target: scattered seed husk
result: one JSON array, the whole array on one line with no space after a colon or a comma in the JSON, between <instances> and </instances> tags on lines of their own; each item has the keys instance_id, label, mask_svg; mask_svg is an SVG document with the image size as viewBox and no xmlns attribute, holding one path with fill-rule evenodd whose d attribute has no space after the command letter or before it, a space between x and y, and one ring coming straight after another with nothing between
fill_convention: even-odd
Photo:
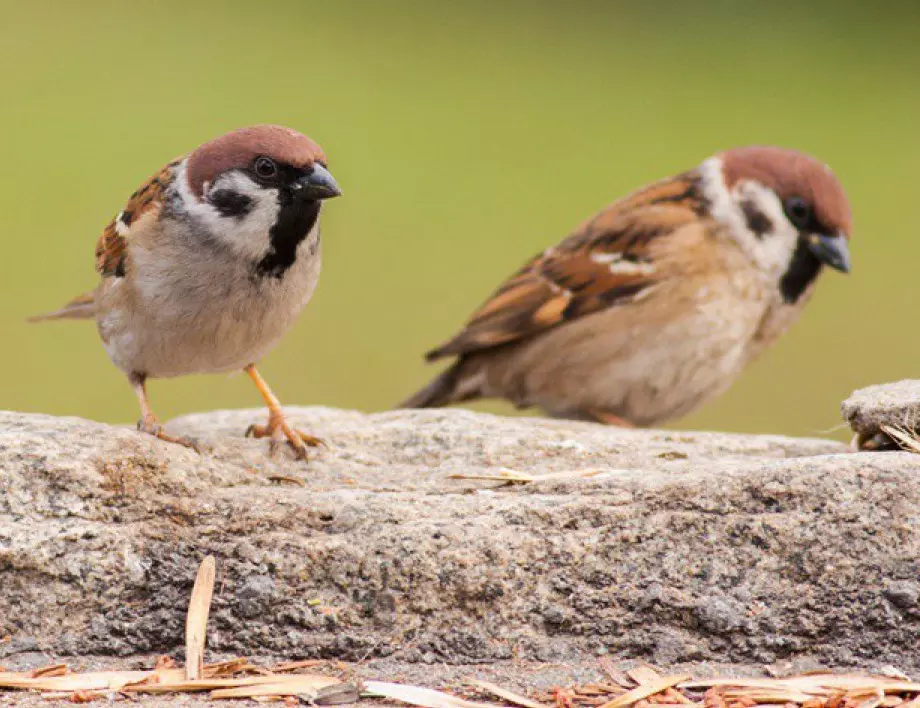
<instances>
[{"instance_id":1,"label":"scattered seed husk","mask_svg":"<svg viewBox=\"0 0 920 708\"><path fill-rule=\"evenodd\" d=\"M99 671L84 673L72 673L61 676L32 678L27 672L19 673L13 676L7 675L0 675L0 688L16 688L43 691L71 692L78 691L113 690L122 690L127 686L144 680L154 675L154 671Z\"/></svg>"},{"instance_id":2,"label":"scattered seed husk","mask_svg":"<svg viewBox=\"0 0 920 708\"><path fill-rule=\"evenodd\" d=\"M601 708L624 708L633 704L641 700L675 686L681 682L689 680L689 675L674 675L670 676L666 676L644 683L604 704Z\"/></svg>"},{"instance_id":3,"label":"scattered seed husk","mask_svg":"<svg viewBox=\"0 0 920 708\"><path fill-rule=\"evenodd\" d=\"M662 676L656 671L650 667L643 666L627 671L628 676L640 685L649 684L662 680ZM688 698L672 687L666 689L658 695L649 698L655 698L657 703L666 704L693 704L692 700Z\"/></svg>"},{"instance_id":4,"label":"scattered seed husk","mask_svg":"<svg viewBox=\"0 0 920 708\"><path fill-rule=\"evenodd\" d=\"M269 677L253 677L265 680L258 683L214 690L211 694L211 698L246 698L258 696L303 696L312 701L317 695L320 689L341 683L338 679L321 675L296 674L292 675L280 675Z\"/></svg>"},{"instance_id":5,"label":"scattered seed husk","mask_svg":"<svg viewBox=\"0 0 920 708\"><path fill-rule=\"evenodd\" d=\"M516 705L526 708L547 708L546 704L537 702L494 684L490 682L476 679L469 679L467 683L483 690Z\"/></svg>"},{"instance_id":6,"label":"scattered seed husk","mask_svg":"<svg viewBox=\"0 0 920 708\"><path fill-rule=\"evenodd\" d=\"M426 708L497 708L496 705L473 702L437 690L426 688L395 683L376 681L366 681L364 697L383 697Z\"/></svg>"},{"instance_id":7,"label":"scattered seed husk","mask_svg":"<svg viewBox=\"0 0 920 708\"><path fill-rule=\"evenodd\" d=\"M363 685L326 675L293 673L302 669L333 664L324 660L291 661L272 667L259 666L242 657L205 665L203 659L208 615L216 571L214 559L207 556L199 568L188 609L186 628L188 666L181 669L171 657L158 657L152 670L71 672L65 664L54 664L29 671L0 671L0 688L38 691L49 697L80 703L117 695L209 692L212 699L250 698L259 702L282 701L291 706L303 701L326 706L355 703L361 698L382 697L426 708L501 708L508 703L521 708L548 708L552 707L487 681L472 679L468 683L503 700L502 706L470 701L438 690L390 682L368 681ZM896 669L887 668L883 675L832 674L824 670L787 678L718 678L690 682L689 676L663 676L652 667L637 667L623 674L606 657L598 663L614 682L554 689L543 697L561 708L653 708L799 708L920 708L920 682L915 682ZM570 477L572 472L544 475L538 479ZM348 668L337 664L340 672ZM494 477L507 482L508 477Z\"/></svg>"}]
</instances>

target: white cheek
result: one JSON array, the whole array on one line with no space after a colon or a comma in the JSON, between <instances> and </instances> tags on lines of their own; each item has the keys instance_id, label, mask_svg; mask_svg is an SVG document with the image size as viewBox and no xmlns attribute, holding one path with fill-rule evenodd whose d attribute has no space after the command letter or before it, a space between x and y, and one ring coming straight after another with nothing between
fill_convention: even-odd
<instances>
[{"instance_id":1,"label":"white cheek","mask_svg":"<svg viewBox=\"0 0 920 708\"><path fill-rule=\"evenodd\" d=\"M779 279L787 269L797 245L798 233L786 217L780 201L773 191L754 181L738 182L730 192L724 182L721 158L715 157L702 162L700 169L704 194L710 203L712 217L728 227L735 240L750 260L770 279ZM751 203L770 220L773 229L761 237L750 230L741 204L747 201Z\"/></svg>"},{"instance_id":2,"label":"white cheek","mask_svg":"<svg viewBox=\"0 0 920 708\"><path fill-rule=\"evenodd\" d=\"M760 267L777 278L785 273L795 250L799 236L798 231L787 219L781 201L773 191L754 181L744 181L736 185L731 194L742 219L744 218L740 205L745 202L750 202L763 214L768 218L772 225L771 231L759 237L748 229L745 221L742 237L749 252Z\"/></svg>"},{"instance_id":3,"label":"white cheek","mask_svg":"<svg viewBox=\"0 0 920 708\"><path fill-rule=\"evenodd\" d=\"M200 201L190 194L183 169L177 180L188 214L217 239L229 246L242 257L255 260L261 258L270 247L269 233L276 220L280 208L277 189L262 188L243 173L231 172L220 175L214 182L205 185L205 199ZM209 196L218 191L228 189L249 197L252 203L250 211L242 218L222 215L208 200Z\"/></svg>"},{"instance_id":4,"label":"white cheek","mask_svg":"<svg viewBox=\"0 0 920 708\"><path fill-rule=\"evenodd\" d=\"M733 234L748 230L743 214L728 191L724 182L722 166L722 160L716 156L704 161L699 168L702 179L703 192L710 205L710 213L715 220L728 225Z\"/></svg>"}]
</instances>

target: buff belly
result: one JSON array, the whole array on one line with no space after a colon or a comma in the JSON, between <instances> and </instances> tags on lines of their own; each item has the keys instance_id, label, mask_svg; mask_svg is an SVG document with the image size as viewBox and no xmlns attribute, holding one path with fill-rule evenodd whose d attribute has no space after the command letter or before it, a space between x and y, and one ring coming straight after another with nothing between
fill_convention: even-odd
<instances>
[{"instance_id":1,"label":"buff belly","mask_svg":"<svg viewBox=\"0 0 920 708\"><path fill-rule=\"evenodd\" d=\"M642 427L682 416L727 389L750 360L749 348L765 310L763 300L732 297L703 303L693 303L671 319L652 325L629 327L615 307L551 331L510 350L490 364L485 374L485 394L507 397L521 406L538 405L554 416L593 419L593 412L612 414Z\"/></svg>"},{"instance_id":2,"label":"buff belly","mask_svg":"<svg viewBox=\"0 0 920 708\"><path fill-rule=\"evenodd\" d=\"M254 280L251 271L238 262L228 261L223 272L215 275L215 264L210 262L208 270L183 267L181 280L169 276L167 264L155 263L159 272L144 271L145 277L138 277L129 285L126 279L111 279L100 288L97 325L107 352L113 363L126 373L158 378L173 377L196 373L218 373L238 370L261 359L274 347L293 324L315 289L319 276L320 258L316 244L310 251L305 243L305 254L280 278L264 277ZM207 273L207 277L196 278L194 273ZM129 292L118 293L119 288L130 288Z\"/></svg>"}]
</instances>

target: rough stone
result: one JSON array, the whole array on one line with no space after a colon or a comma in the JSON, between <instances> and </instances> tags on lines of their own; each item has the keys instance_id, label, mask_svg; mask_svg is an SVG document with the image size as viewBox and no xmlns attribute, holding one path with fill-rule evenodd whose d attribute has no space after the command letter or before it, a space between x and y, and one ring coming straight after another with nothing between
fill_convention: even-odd
<instances>
[{"instance_id":1,"label":"rough stone","mask_svg":"<svg viewBox=\"0 0 920 708\"><path fill-rule=\"evenodd\" d=\"M920 428L920 380L903 380L897 382L875 385L854 391L842 404L841 408L843 416L856 434L858 444L862 447L870 447L876 449L897 449L897 445L881 430L883 425L914 431Z\"/></svg>"},{"instance_id":2,"label":"rough stone","mask_svg":"<svg viewBox=\"0 0 920 708\"><path fill-rule=\"evenodd\" d=\"M885 591L886 598L895 606L903 610L909 609L916 605L920 599L920 583L908 580L897 580L889 583Z\"/></svg>"},{"instance_id":3,"label":"rough stone","mask_svg":"<svg viewBox=\"0 0 920 708\"><path fill-rule=\"evenodd\" d=\"M0 412L0 637L9 634L24 647L63 654L123 655L177 651L183 642L184 615L197 564L209 553L217 557L218 574L208 641L212 651L256 655L461 664L514 660L574 662L601 654L671 664L683 662L764 663L814 662L837 667L892 664L906 670L917 666L920 608L907 598L920 573L920 456L907 453L849 453L841 443L780 437L612 429L585 423L498 417L464 411L398 411L371 415L318 408L290 409L297 425L329 441L307 464L267 456L267 443L241 437L263 411L216 412L177 419L168 428L202 438L212 450L201 456L129 430L71 418ZM598 476L520 484L452 478L451 474L497 474L504 469L538 474L600 469Z\"/></svg>"}]
</instances>

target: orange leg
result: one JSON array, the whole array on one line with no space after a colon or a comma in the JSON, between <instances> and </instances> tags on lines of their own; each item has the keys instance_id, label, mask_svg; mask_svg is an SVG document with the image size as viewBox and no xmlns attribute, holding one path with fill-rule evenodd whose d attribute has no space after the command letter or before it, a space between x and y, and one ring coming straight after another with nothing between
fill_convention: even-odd
<instances>
[{"instance_id":1,"label":"orange leg","mask_svg":"<svg viewBox=\"0 0 920 708\"><path fill-rule=\"evenodd\" d=\"M129 380L137 396L140 406L142 416L137 425L137 429L164 441L180 445L201 452L198 441L192 438L183 436L179 437L171 435L165 432L151 408L149 402L146 390L146 376L133 374L129 376Z\"/></svg>"},{"instance_id":2,"label":"orange leg","mask_svg":"<svg viewBox=\"0 0 920 708\"><path fill-rule=\"evenodd\" d=\"M635 428L636 426L629 421L613 414L599 409L589 409L585 411L588 418L592 419L596 422L606 425L625 428Z\"/></svg>"},{"instance_id":3,"label":"orange leg","mask_svg":"<svg viewBox=\"0 0 920 708\"><path fill-rule=\"evenodd\" d=\"M269 417L267 425L250 425L246 432L247 437L251 436L257 438L270 437L270 449L273 454L279 445L285 441L290 445L298 459L307 459L307 446L314 447L324 444L322 440L293 428L287 421L280 403L268 385L258 372L255 365L251 364L244 369L252 379L268 407Z\"/></svg>"}]
</instances>

